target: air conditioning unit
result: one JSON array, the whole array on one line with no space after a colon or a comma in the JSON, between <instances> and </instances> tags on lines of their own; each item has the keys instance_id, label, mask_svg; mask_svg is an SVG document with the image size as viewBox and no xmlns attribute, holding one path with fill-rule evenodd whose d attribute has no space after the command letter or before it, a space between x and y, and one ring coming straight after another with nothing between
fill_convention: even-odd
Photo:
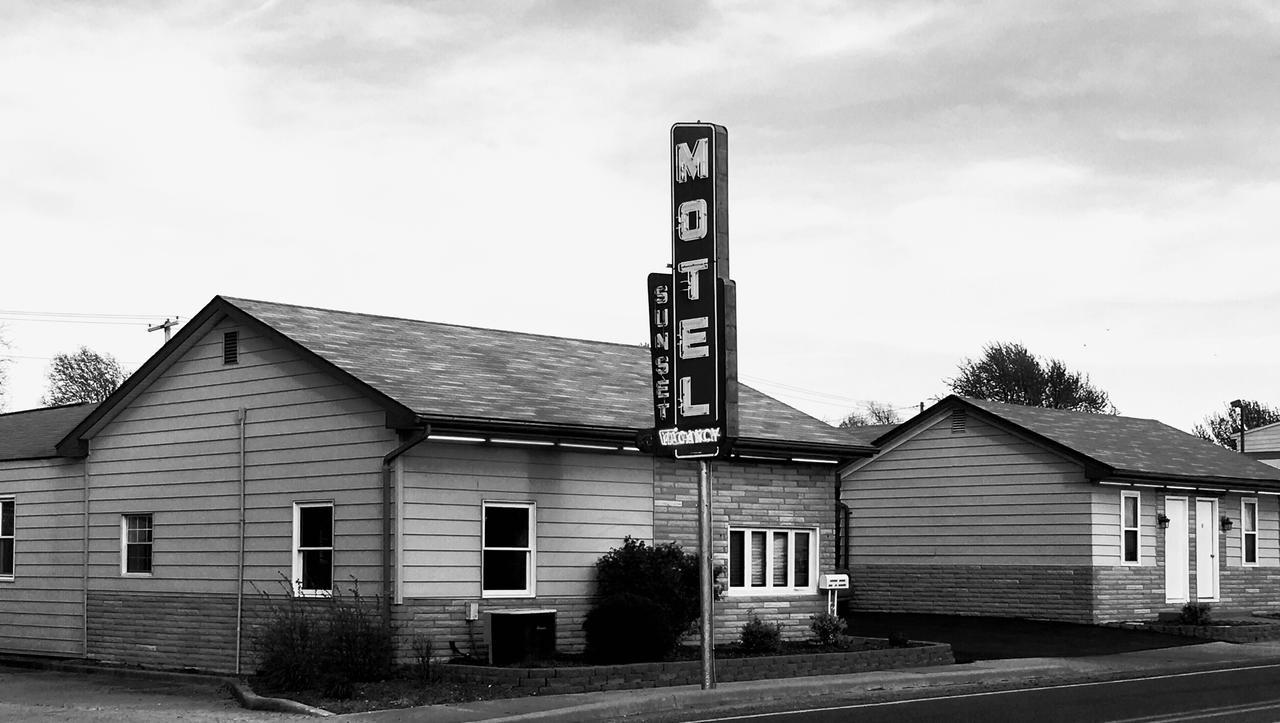
<instances>
[{"instance_id":1,"label":"air conditioning unit","mask_svg":"<svg viewBox=\"0 0 1280 723\"><path fill-rule=\"evenodd\" d=\"M511 608L485 611L486 618L485 635L491 665L529 663L554 659L556 649L556 610L541 608Z\"/></svg>"}]
</instances>

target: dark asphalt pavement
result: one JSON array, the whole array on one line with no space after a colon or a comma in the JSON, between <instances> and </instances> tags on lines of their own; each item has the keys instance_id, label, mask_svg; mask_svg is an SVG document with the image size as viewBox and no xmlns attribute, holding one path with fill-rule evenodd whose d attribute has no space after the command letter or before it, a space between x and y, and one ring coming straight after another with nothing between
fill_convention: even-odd
<instances>
[{"instance_id":1,"label":"dark asphalt pavement","mask_svg":"<svg viewBox=\"0 0 1280 723\"><path fill-rule=\"evenodd\" d=\"M1046 622L989 617L853 612L848 615L849 634L872 637L887 637L892 633L901 632L911 639L950 643L958 663L982 660L1049 657L1064 658L1104 655L1200 644L1206 641L1139 630L1055 622Z\"/></svg>"}]
</instances>

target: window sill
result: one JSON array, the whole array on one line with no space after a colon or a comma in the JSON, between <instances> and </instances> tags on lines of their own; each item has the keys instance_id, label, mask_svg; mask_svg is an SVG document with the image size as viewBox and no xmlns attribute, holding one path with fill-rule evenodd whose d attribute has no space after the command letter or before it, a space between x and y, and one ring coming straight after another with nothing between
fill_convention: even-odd
<instances>
[{"instance_id":1,"label":"window sill","mask_svg":"<svg viewBox=\"0 0 1280 723\"><path fill-rule=\"evenodd\" d=\"M482 591L481 599L503 599L526 598L535 598L536 594L532 591Z\"/></svg>"},{"instance_id":2,"label":"window sill","mask_svg":"<svg viewBox=\"0 0 1280 723\"><path fill-rule=\"evenodd\" d=\"M331 598L334 594L332 590L293 590L293 597L306 598Z\"/></svg>"},{"instance_id":3,"label":"window sill","mask_svg":"<svg viewBox=\"0 0 1280 723\"><path fill-rule=\"evenodd\" d=\"M126 578L151 578L155 575L153 573L125 572L121 573L121 577Z\"/></svg>"},{"instance_id":4,"label":"window sill","mask_svg":"<svg viewBox=\"0 0 1280 723\"><path fill-rule=\"evenodd\" d=\"M759 588L755 589L739 588L731 588L725 592L725 598L748 598L771 597L794 597L818 594L816 587L799 589L791 588Z\"/></svg>"}]
</instances>

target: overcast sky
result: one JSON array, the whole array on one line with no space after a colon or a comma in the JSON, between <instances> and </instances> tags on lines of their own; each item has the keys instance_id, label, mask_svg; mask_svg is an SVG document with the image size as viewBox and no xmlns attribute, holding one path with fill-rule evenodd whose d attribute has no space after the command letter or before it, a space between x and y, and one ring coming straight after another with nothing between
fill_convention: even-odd
<instances>
[{"instance_id":1,"label":"overcast sky","mask_svg":"<svg viewBox=\"0 0 1280 723\"><path fill-rule=\"evenodd\" d=\"M833 423L866 399L906 408L945 394L958 364L991 341L1016 341L1090 375L1125 415L1156 418L1185 430L1235 397L1280 404L1280 284L1280 7L1272 2L630 2L284 2L6 2L0 6L0 319L10 344L8 411L38 406L50 357L85 344L137 368L163 341L145 327L174 314L188 319L216 294L634 344L646 338L644 279L670 257L669 126L700 119L728 127L732 272L738 287L742 380Z\"/></svg>"}]
</instances>

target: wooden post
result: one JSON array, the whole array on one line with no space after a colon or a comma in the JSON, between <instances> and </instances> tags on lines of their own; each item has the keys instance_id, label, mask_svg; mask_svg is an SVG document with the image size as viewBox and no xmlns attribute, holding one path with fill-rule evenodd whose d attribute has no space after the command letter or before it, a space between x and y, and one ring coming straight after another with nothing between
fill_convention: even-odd
<instances>
[{"instance_id":1,"label":"wooden post","mask_svg":"<svg viewBox=\"0 0 1280 723\"><path fill-rule=\"evenodd\" d=\"M712 529L711 510L712 482L711 463L703 458L699 463L699 485L698 489L699 507L700 627L702 689L711 689L716 687L714 665L713 608Z\"/></svg>"}]
</instances>

